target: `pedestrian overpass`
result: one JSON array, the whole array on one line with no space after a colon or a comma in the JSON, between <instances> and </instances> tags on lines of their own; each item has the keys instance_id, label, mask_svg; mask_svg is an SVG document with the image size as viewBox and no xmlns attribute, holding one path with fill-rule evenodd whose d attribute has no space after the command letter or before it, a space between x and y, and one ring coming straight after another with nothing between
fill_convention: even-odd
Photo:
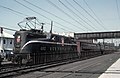
<instances>
[{"instance_id":1,"label":"pedestrian overpass","mask_svg":"<svg viewBox=\"0 0 120 78\"><path fill-rule=\"evenodd\" d=\"M120 31L111 31L107 32L95 32L81 33L74 33L75 38L78 39L105 39L116 38L120 38Z\"/></svg>"}]
</instances>

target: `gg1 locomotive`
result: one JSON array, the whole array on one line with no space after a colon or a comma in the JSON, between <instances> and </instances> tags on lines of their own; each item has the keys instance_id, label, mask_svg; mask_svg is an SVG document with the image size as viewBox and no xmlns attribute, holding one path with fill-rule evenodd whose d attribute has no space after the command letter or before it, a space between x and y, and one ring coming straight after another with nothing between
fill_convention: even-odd
<instances>
[{"instance_id":1,"label":"gg1 locomotive","mask_svg":"<svg viewBox=\"0 0 120 78\"><path fill-rule=\"evenodd\" d=\"M14 51L13 63L22 64L46 64L57 63L62 62L69 61L82 58L87 57L95 56L104 54L104 52L106 52L110 53L110 51L104 51L106 50L102 46L98 44L88 43L77 41L75 41L75 39L71 37L61 36L62 35L53 34L52 32L48 33L43 32L43 26L42 29L38 30L39 29L32 29L28 30L22 29L20 31L16 31L14 35L15 39L14 40L14 47L13 51ZM35 17L33 18L26 18L26 20L29 20L36 19ZM51 27L51 32L52 30L52 25ZM113 52L113 48L111 51L112 52ZM108 47L107 49L109 50Z\"/></svg>"},{"instance_id":2,"label":"gg1 locomotive","mask_svg":"<svg viewBox=\"0 0 120 78\"><path fill-rule=\"evenodd\" d=\"M30 26L31 29L28 30L22 29L20 31L16 31L14 35L15 39L14 40L14 47L13 51L14 53L13 62L19 64L38 64L53 63L65 61L69 60L79 58L79 54L76 47L77 47L77 46L73 38L69 37L67 37L55 34L52 33L52 26L51 24L51 29L50 33L47 33L43 32L43 24L42 22L42 26L40 30L36 29L32 29ZM36 17L29 17L24 20L30 21L34 19L36 19ZM20 23L23 23L21 22L18 24L21 28ZM28 23L27 24L29 27Z\"/></svg>"},{"instance_id":3,"label":"gg1 locomotive","mask_svg":"<svg viewBox=\"0 0 120 78\"><path fill-rule=\"evenodd\" d=\"M54 34L48 34L51 36L49 36L42 32L38 30L33 30L33 29L31 30L25 30L17 31L15 34L14 49L14 53L16 61L17 62L24 64L31 63L35 64L39 64L55 62L59 62L67 60L74 59L79 57L78 54L76 46L77 47L76 43L71 39L73 38L58 35Z\"/></svg>"}]
</instances>

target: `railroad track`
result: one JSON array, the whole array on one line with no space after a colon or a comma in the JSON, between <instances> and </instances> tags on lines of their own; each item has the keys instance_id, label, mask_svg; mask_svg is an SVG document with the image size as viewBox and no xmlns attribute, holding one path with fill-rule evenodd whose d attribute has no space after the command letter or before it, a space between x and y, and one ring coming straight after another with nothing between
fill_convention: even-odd
<instances>
[{"instance_id":1,"label":"railroad track","mask_svg":"<svg viewBox=\"0 0 120 78\"><path fill-rule=\"evenodd\" d=\"M7 77L6 78L11 77L15 76L13 77L20 75L35 71L40 70L42 70L48 68L57 66L71 63L78 61L87 59L92 58L94 57L85 57L84 58L72 60L71 61L67 61L60 63L54 63L50 64L52 63L45 65L47 64L40 65L42 64L38 65L26 66L22 66L10 65L12 66L8 65L7 64L8 67L5 66L0 68L1 69L0 72L0 78L1 78L5 77L3 78ZM95 57L97 56L93 56Z\"/></svg>"},{"instance_id":2,"label":"railroad track","mask_svg":"<svg viewBox=\"0 0 120 78\"><path fill-rule=\"evenodd\" d=\"M11 67L1 68L2 69L6 69L4 71L0 71L0 78L5 78L6 76L6 78L20 75L24 74L35 71L40 70L42 70L48 68L57 66L71 63L77 61L79 61L79 59L75 60L74 60L66 62L58 63L50 64L44 65L46 64L42 65L38 65L28 66L17 66L13 67L15 66Z\"/></svg>"}]
</instances>

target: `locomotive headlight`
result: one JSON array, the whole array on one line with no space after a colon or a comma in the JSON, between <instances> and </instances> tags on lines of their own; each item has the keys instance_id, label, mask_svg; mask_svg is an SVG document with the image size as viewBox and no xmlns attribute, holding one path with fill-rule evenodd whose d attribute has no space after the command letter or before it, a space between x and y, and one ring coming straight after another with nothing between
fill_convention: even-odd
<instances>
[{"instance_id":1,"label":"locomotive headlight","mask_svg":"<svg viewBox=\"0 0 120 78\"><path fill-rule=\"evenodd\" d=\"M20 36L18 36L16 40L18 42L20 42Z\"/></svg>"}]
</instances>

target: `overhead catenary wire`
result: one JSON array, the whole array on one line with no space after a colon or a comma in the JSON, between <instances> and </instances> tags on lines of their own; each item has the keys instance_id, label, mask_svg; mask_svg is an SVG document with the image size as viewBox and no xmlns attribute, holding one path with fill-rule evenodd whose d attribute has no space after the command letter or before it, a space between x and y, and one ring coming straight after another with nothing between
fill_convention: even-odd
<instances>
[{"instance_id":1,"label":"overhead catenary wire","mask_svg":"<svg viewBox=\"0 0 120 78\"><path fill-rule=\"evenodd\" d=\"M63 21L76 27L77 26L72 23L68 21L63 19L56 15L43 9L36 5L26 0L22 0L33 6L49 14Z\"/></svg>"},{"instance_id":2,"label":"overhead catenary wire","mask_svg":"<svg viewBox=\"0 0 120 78\"><path fill-rule=\"evenodd\" d=\"M69 31L56 25L54 25L54 26L59 28L65 31ZM33 21L30 21L37 24L37 25L41 25L40 24ZM45 24L52 25L49 23L45 22Z\"/></svg>"},{"instance_id":3,"label":"overhead catenary wire","mask_svg":"<svg viewBox=\"0 0 120 78\"><path fill-rule=\"evenodd\" d=\"M88 23L86 21L73 11L71 10L73 9L71 9L67 6L60 0L57 0L65 7L72 13L80 19L83 20L80 22L84 21L84 23L85 23L91 27L96 30L95 28ZM92 29L90 29L85 26L83 27L90 30Z\"/></svg>"},{"instance_id":4,"label":"overhead catenary wire","mask_svg":"<svg viewBox=\"0 0 120 78\"><path fill-rule=\"evenodd\" d=\"M56 8L63 13L76 22L80 24L79 22L72 17L70 16L72 15L70 15L60 8L52 2L50 0L46 0L46 1ZM79 28L85 31L84 29L79 26L76 26L76 28Z\"/></svg>"},{"instance_id":5,"label":"overhead catenary wire","mask_svg":"<svg viewBox=\"0 0 120 78\"><path fill-rule=\"evenodd\" d=\"M12 9L1 5L0 6L1 7L5 9L9 10L15 13L25 16L30 16L28 15L23 13ZM4 27L2 28L13 31L17 31L17 30ZM55 26L65 31L69 31L65 29L58 26Z\"/></svg>"},{"instance_id":6,"label":"overhead catenary wire","mask_svg":"<svg viewBox=\"0 0 120 78\"><path fill-rule=\"evenodd\" d=\"M116 0L116 2L117 12L119 20L120 20L120 12L118 4L118 0Z\"/></svg>"},{"instance_id":7,"label":"overhead catenary wire","mask_svg":"<svg viewBox=\"0 0 120 78\"><path fill-rule=\"evenodd\" d=\"M16 0L13 0L16 2L26 8L39 15L51 21L52 19L49 18L44 15L43 15L40 13L36 11L25 5ZM64 27L65 27L65 26L55 21L54 22L56 23ZM73 29L67 28L68 29L75 31Z\"/></svg>"},{"instance_id":8,"label":"overhead catenary wire","mask_svg":"<svg viewBox=\"0 0 120 78\"><path fill-rule=\"evenodd\" d=\"M76 8L69 2L70 1L64 0L74 9L87 20L93 25L95 26L91 20L90 20L86 17ZM92 26L94 30L95 29L96 31L96 28Z\"/></svg>"},{"instance_id":9,"label":"overhead catenary wire","mask_svg":"<svg viewBox=\"0 0 120 78\"><path fill-rule=\"evenodd\" d=\"M13 12L17 13L21 15L27 16L29 15L24 14L21 12L19 12L10 8L0 5L0 7L7 9Z\"/></svg>"},{"instance_id":10,"label":"overhead catenary wire","mask_svg":"<svg viewBox=\"0 0 120 78\"><path fill-rule=\"evenodd\" d=\"M88 4L86 1L87 0L83 0L84 2L94 15L99 21L100 22L103 24L103 23L93 10Z\"/></svg>"},{"instance_id":11,"label":"overhead catenary wire","mask_svg":"<svg viewBox=\"0 0 120 78\"><path fill-rule=\"evenodd\" d=\"M97 22L95 23L97 23L101 26L102 26L103 29L106 29L103 25L92 16L89 12L80 5L77 1L73 0L74 4L75 3L82 9L92 18L95 19L93 20Z\"/></svg>"},{"instance_id":12,"label":"overhead catenary wire","mask_svg":"<svg viewBox=\"0 0 120 78\"><path fill-rule=\"evenodd\" d=\"M58 0L61 4L69 10L72 14L76 16L82 20L86 23L85 21L74 12L63 3L62 1ZM79 20L78 22L76 19L74 19L75 21L76 22L84 27L85 29L90 30L92 30L88 28L81 23L79 22L83 22ZM87 24L88 24L88 23L87 22Z\"/></svg>"},{"instance_id":13,"label":"overhead catenary wire","mask_svg":"<svg viewBox=\"0 0 120 78\"><path fill-rule=\"evenodd\" d=\"M21 13L23 12L19 12L17 11L12 9L5 6L0 5L0 7L4 8L5 9L9 10L15 13L18 13L15 15L19 14L24 16L28 16L28 15ZM0 27L4 29L13 31L17 31L17 30L5 27L1 26Z\"/></svg>"},{"instance_id":14,"label":"overhead catenary wire","mask_svg":"<svg viewBox=\"0 0 120 78\"><path fill-rule=\"evenodd\" d=\"M0 28L7 29L5 30L17 31L17 30L5 27L1 26L0 27Z\"/></svg>"}]
</instances>

